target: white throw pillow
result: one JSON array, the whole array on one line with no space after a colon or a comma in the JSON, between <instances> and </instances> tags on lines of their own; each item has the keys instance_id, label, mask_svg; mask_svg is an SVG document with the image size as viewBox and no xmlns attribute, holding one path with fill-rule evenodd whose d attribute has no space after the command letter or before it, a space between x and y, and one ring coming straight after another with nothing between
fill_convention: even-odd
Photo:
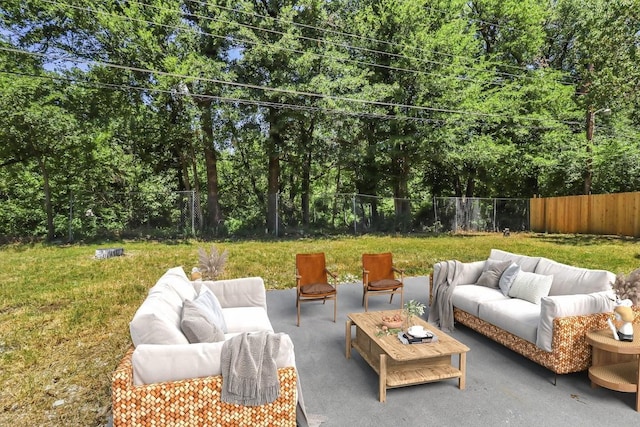
<instances>
[{"instance_id":1,"label":"white throw pillow","mask_svg":"<svg viewBox=\"0 0 640 427\"><path fill-rule=\"evenodd\" d=\"M509 296L509 291L516 277L521 270L520 266L514 263L512 263L502 274L499 280L499 287L502 292L505 296Z\"/></svg>"},{"instance_id":2,"label":"white throw pillow","mask_svg":"<svg viewBox=\"0 0 640 427\"><path fill-rule=\"evenodd\" d=\"M201 307L206 314L210 322L214 324L225 333L228 333L228 328L225 321L220 302L212 291L207 288L202 288L199 296L193 301L200 307Z\"/></svg>"},{"instance_id":3,"label":"white throw pillow","mask_svg":"<svg viewBox=\"0 0 640 427\"><path fill-rule=\"evenodd\" d=\"M508 296L525 300L535 304L540 304L540 301L543 296L548 296L553 280L553 276L546 276L528 272L520 271L516 276L510 289L509 290Z\"/></svg>"}]
</instances>

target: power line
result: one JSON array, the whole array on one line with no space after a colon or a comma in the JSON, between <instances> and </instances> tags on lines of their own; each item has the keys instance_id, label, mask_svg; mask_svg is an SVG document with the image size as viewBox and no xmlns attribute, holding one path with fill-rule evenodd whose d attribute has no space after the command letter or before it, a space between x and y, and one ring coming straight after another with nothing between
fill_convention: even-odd
<instances>
[{"instance_id":1,"label":"power line","mask_svg":"<svg viewBox=\"0 0 640 427\"><path fill-rule=\"evenodd\" d=\"M477 58L461 55L456 55L402 44L346 32L338 31L297 22L273 17L252 12L248 12L219 5L211 4L196 0L191 1L195 3L220 9L244 14L283 23L333 34L355 38L363 40L417 51L431 53L438 55L454 58L459 58L476 62ZM501 67L514 69L528 73L532 71L530 68L518 66L488 60L487 64L497 65ZM375 52L400 57L406 59L414 59L420 61L443 65L451 65L442 62L417 58L381 51L373 51ZM517 78L531 78L531 76L513 74L493 70L497 74ZM558 83L565 84L572 84L574 83L561 80L557 80ZM345 45L350 48L355 49L367 49L351 45ZM466 18L471 21L486 22L472 18ZM138 1L137 3L153 7L157 7ZM475 70L476 68L468 66L464 66L465 68ZM497 27L501 27L497 24L491 24ZM423 6L427 8L434 9L428 6ZM239 25L247 25L243 24L236 23ZM484 68L483 71L488 71Z\"/></svg>"},{"instance_id":2,"label":"power line","mask_svg":"<svg viewBox=\"0 0 640 427\"><path fill-rule=\"evenodd\" d=\"M358 60L347 58L343 58L320 53L295 49L282 46L278 46L279 49L298 54L310 54L317 57L324 58L341 62L345 62L397 71L434 76L444 79L452 78L461 81L466 81L481 84L504 86L508 82L502 82L482 80L459 76L450 76L435 72L393 66ZM184 30L202 35L206 35L223 40L233 40L239 43L244 43L259 46L270 47L271 45L247 39L242 39L232 36L215 34L196 29L186 26L179 26L164 24L152 21L120 15L102 10L95 10L91 9L50 0L42 0L45 2L84 11L95 14L100 13L118 18L124 20L173 29ZM182 12L177 12L186 15L216 21L214 18ZM143 3L139 4L157 8L161 10L176 11L171 9L161 8ZM220 20L216 22L229 23L242 26L247 25ZM255 27L251 26L252 28L267 31L273 31ZM277 33L285 35L285 33L277 32ZM489 69L484 71L491 72ZM320 39L313 39L320 41Z\"/></svg>"},{"instance_id":3,"label":"power line","mask_svg":"<svg viewBox=\"0 0 640 427\"><path fill-rule=\"evenodd\" d=\"M155 74L168 77L172 77L189 81L200 81L243 88L299 96L361 104L380 107L387 107L426 112L466 115L478 117L506 117L514 119L532 121L540 121L543 119L524 116L509 115L494 113L485 113L473 111L468 111L431 107L419 106L353 98L287 89L283 89L251 84L228 81L200 76L193 76L148 69L117 64L102 61L86 59L81 59L74 61L80 63L101 65L101 66L124 70L149 74ZM0 46L0 50L16 53L42 57L48 56L43 53L31 52L13 48L9 48ZM583 124L581 122L559 121L561 123L569 125Z\"/></svg>"},{"instance_id":4,"label":"power line","mask_svg":"<svg viewBox=\"0 0 640 427\"><path fill-rule=\"evenodd\" d=\"M329 114L344 115L363 118L372 118L388 120L399 120L421 122L446 124L446 120L438 119L385 114L369 112L361 112L338 109L333 109L295 104L238 98L187 92L186 93L180 92L179 96L185 96L196 99L207 99L227 103L234 103L259 106L314 112L321 112ZM41 75L19 72L0 70L0 73L58 81L64 81L88 87L125 90L146 91L167 94L173 96L177 94L175 91L165 89L151 88L144 86L135 86L118 83L93 82L58 76Z\"/></svg>"},{"instance_id":5,"label":"power line","mask_svg":"<svg viewBox=\"0 0 640 427\"><path fill-rule=\"evenodd\" d=\"M318 112L336 115L343 115L360 118L371 118L387 120L400 120L445 125L449 122L444 119L438 119L418 117L412 117L403 115L344 110L294 104L233 97L226 97L199 93L185 92L141 86L135 86L119 83L111 83L88 81L55 75L56 76L0 70L0 73L58 81L64 81L85 87L96 88L104 88L118 90L134 90L140 92L147 91L153 93L160 93L172 96L180 95L196 99L208 99L226 103L250 105L313 112ZM511 123L508 127L524 128L530 130L542 130L567 129L558 125L534 126ZM490 124L492 123L479 121L478 123ZM563 124L560 120L558 123Z\"/></svg>"}]
</instances>

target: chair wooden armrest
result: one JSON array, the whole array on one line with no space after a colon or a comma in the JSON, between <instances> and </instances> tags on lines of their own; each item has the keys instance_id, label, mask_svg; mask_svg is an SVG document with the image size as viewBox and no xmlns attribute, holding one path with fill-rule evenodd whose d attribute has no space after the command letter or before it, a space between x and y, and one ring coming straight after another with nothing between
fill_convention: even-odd
<instances>
[{"instance_id":1,"label":"chair wooden armrest","mask_svg":"<svg viewBox=\"0 0 640 427\"><path fill-rule=\"evenodd\" d=\"M332 272L327 269L325 269L326 273L330 276L336 281L338 280L338 276Z\"/></svg>"}]
</instances>

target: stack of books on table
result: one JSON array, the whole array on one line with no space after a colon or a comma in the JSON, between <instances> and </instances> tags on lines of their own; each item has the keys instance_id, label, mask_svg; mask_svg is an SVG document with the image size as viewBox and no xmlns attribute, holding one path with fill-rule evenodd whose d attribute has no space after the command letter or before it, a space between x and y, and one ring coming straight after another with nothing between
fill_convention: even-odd
<instances>
[{"instance_id":1,"label":"stack of books on table","mask_svg":"<svg viewBox=\"0 0 640 427\"><path fill-rule=\"evenodd\" d=\"M432 332L426 331L425 337L414 337L407 332L401 331L398 333L398 337L401 342L405 344L431 343L437 341L437 337Z\"/></svg>"}]
</instances>

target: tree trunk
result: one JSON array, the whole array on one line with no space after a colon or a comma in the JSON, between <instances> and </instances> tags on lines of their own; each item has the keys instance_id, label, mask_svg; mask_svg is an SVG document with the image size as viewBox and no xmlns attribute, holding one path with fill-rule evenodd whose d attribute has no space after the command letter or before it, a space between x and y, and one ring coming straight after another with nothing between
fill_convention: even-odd
<instances>
[{"instance_id":1,"label":"tree trunk","mask_svg":"<svg viewBox=\"0 0 640 427\"><path fill-rule=\"evenodd\" d=\"M271 108L268 115L269 127L268 150L268 190L267 213L267 229L269 233L278 235L277 224L278 219L277 214L277 199L279 191L280 163L280 156L279 152L282 144L282 137L278 128L277 119L277 112Z\"/></svg>"},{"instance_id":2,"label":"tree trunk","mask_svg":"<svg viewBox=\"0 0 640 427\"><path fill-rule=\"evenodd\" d=\"M54 239L55 233L51 200L51 193L48 172L46 165L46 158L42 155L38 157L38 162L43 178L43 190L45 198L44 205L47 217L47 239L50 241Z\"/></svg>"},{"instance_id":3,"label":"tree trunk","mask_svg":"<svg viewBox=\"0 0 640 427\"><path fill-rule=\"evenodd\" d=\"M202 207L200 195L200 183L198 177L197 163L194 145L191 141L188 143L191 156L191 165L194 182L193 187L195 193L194 197L195 197L194 203L195 209L195 213L198 220L198 229L203 231L203 220Z\"/></svg>"},{"instance_id":4,"label":"tree trunk","mask_svg":"<svg viewBox=\"0 0 640 427\"><path fill-rule=\"evenodd\" d=\"M397 146L397 152L393 159L394 168L397 172L394 187L394 199L395 214L398 219L402 220L403 224L410 213L410 204L408 199L409 195L408 187L409 173L409 169L410 169L408 156L406 154L406 148L404 143L400 142Z\"/></svg>"},{"instance_id":5,"label":"tree trunk","mask_svg":"<svg viewBox=\"0 0 640 427\"><path fill-rule=\"evenodd\" d=\"M584 194L587 195L591 194L591 190L593 177L593 158L592 149L594 129L595 115L593 108L589 107L586 113L586 137L587 141L586 148L586 167L584 175Z\"/></svg>"},{"instance_id":6,"label":"tree trunk","mask_svg":"<svg viewBox=\"0 0 640 427\"><path fill-rule=\"evenodd\" d=\"M215 232L222 218L220 210L219 199L217 169L217 154L214 145L213 126L213 122L210 102L201 102L203 140L207 181L207 222L210 228L212 226Z\"/></svg>"},{"instance_id":7,"label":"tree trunk","mask_svg":"<svg viewBox=\"0 0 640 427\"><path fill-rule=\"evenodd\" d=\"M312 149L313 145L312 142L314 126L314 121L313 119L306 133L305 137L307 141L305 145L306 149L304 156L302 176L302 194L301 198L302 218L302 222L305 226L309 224L310 210L310 187L312 159Z\"/></svg>"},{"instance_id":8,"label":"tree trunk","mask_svg":"<svg viewBox=\"0 0 640 427\"><path fill-rule=\"evenodd\" d=\"M475 180L476 174L477 172L475 168L469 168L468 173L466 189L465 193L465 197L470 198L474 197L475 185Z\"/></svg>"}]
</instances>

